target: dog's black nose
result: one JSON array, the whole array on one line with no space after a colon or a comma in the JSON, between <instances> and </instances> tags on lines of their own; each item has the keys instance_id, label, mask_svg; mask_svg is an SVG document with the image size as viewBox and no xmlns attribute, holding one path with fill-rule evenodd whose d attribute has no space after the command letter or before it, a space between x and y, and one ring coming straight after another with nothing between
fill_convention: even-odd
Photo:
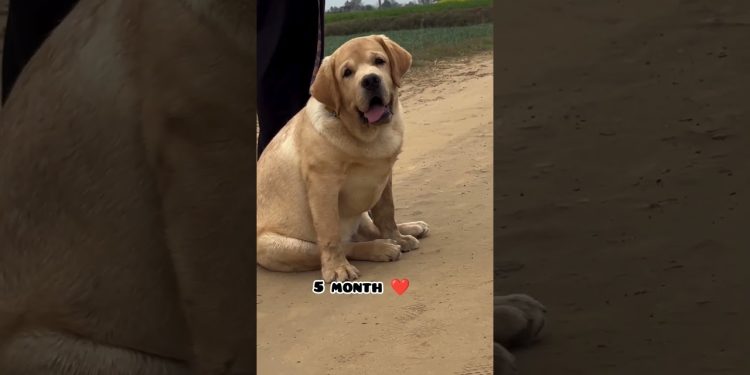
<instances>
[{"instance_id":1,"label":"dog's black nose","mask_svg":"<svg viewBox=\"0 0 750 375\"><path fill-rule=\"evenodd\" d=\"M368 90L374 90L379 88L381 83L381 81L380 77L376 74L369 74L365 76L364 76L361 82L362 87Z\"/></svg>"}]
</instances>

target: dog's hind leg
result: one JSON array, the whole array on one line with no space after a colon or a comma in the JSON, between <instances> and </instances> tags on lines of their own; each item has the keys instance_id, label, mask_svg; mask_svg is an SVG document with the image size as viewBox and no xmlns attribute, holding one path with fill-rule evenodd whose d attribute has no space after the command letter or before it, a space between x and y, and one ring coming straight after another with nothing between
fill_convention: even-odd
<instances>
[{"instance_id":1,"label":"dog's hind leg","mask_svg":"<svg viewBox=\"0 0 750 375\"><path fill-rule=\"evenodd\" d=\"M320 251L315 243L284 236L274 233L266 232L257 237L257 262L263 267L273 271L290 272L306 271L320 269L321 265ZM389 239L377 239L364 242L346 242L341 244L344 253L348 259L370 261L378 261L383 262L396 260L400 257L401 248L397 242Z\"/></svg>"},{"instance_id":2,"label":"dog's hind leg","mask_svg":"<svg viewBox=\"0 0 750 375\"><path fill-rule=\"evenodd\" d=\"M397 225L399 232L403 235L410 235L418 239L424 238L429 234L430 230L428 224L423 221L417 221L411 222L401 223Z\"/></svg>"},{"instance_id":3,"label":"dog's hind leg","mask_svg":"<svg viewBox=\"0 0 750 375\"><path fill-rule=\"evenodd\" d=\"M395 240L387 239L375 239L375 240L363 242L353 242L343 244L347 258L354 260L385 262L398 260L401 253L401 246Z\"/></svg>"},{"instance_id":4,"label":"dog's hind leg","mask_svg":"<svg viewBox=\"0 0 750 375\"><path fill-rule=\"evenodd\" d=\"M371 217L369 212L364 212L361 216L358 225L357 230L353 237L353 241L358 242L362 242L369 241L377 239L382 238L380 231L373 221Z\"/></svg>"},{"instance_id":5,"label":"dog's hind leg","mask_svg":"<svg viewBox=\"0 0 750 375\"><path fill-rule=\"evenodd\" d=\"M149 355L144 353L97 343L71 335L53 332L36 332L18 335L3 345L0 351L0 374L7 375L120 375L190 375L188 366L185 362Z\"/></svg>"},{"instance_id":6,"label":"dog's hind leg","mask_svg":"<svg viewBox=\"0 0 750 375\"><path fill-rule=\"evenodd\" d=\"M259 235L257 239L257 263L265 268L273 271L288 272L310 271L321 268L320 252L316 244L312 242L297 239L269 232L266 232Z\"/></svg>"},{"instance_id":7,"label":"dog's hind leg","mask_svg":"<svg viewBox=\"0 0 750 375\"><path fill-rule=\"evenodd\" d=\"M370 214L367 212L362 214L358 229L355 235L355 241L364 241L388 237L383 235L378 227L374 222ZM429 225L423 221L416 221L397 224L397 229L399 233L405 236L412 236L419 239L427 236L430 231Z\"/></svg>"}]
</instances>

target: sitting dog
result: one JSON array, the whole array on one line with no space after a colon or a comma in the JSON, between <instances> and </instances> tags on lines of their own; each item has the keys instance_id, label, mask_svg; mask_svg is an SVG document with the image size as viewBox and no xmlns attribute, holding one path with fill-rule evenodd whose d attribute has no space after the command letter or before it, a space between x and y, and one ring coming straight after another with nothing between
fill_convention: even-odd
<instances>
[{"instance_id":1,"label":"sitting dog","mask_svg":"<svg viewBox=\"0 0 750 375\"><path fill-rule=\"evenodd\" d=\"M320 269L325 282L357 279L359 272L348 260L391 261L399 259L401 252L418 249L419 239L429 233L429 226L421 221L395 224L392 185L392 170L403 143L404 129L398 92L403 76L411 66L411 54L384 35L353 38L323 60L311 88L311 97L305 107L288 122L269 144L259 159L257 173L257 263L270 270L290 272Z\"/></svg>"}]
</instances>

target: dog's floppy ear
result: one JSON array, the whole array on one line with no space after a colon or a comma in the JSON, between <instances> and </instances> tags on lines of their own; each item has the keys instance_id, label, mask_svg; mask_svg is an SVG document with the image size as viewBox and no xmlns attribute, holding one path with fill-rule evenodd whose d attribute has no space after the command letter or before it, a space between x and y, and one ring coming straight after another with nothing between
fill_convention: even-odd
<instances>
[{"instance_id":1,"label":"dog's floppy ear","mask_svg":"<svg viewBox=\"0 0 750 375\"><path fill-rule=\"evenodd\" d=\"M384 35L376 35L375 38L382 46L388 55L390 66L392 79L396 87L400 87L401 79L411 66L412 62L412 58L411 54L399 45Z\"/></svg>"},{"instance_id":2,"label":"dog's floppy ear","mask_svg":"<svg viewBox=\"0 0 750 375\"><path fill-rule=\"evenodd\" d=\"M335 70L334 56L332 55L323 59L310 89L310 94L317 100L325 105L329 109L333 110L335 114L339 115L341 104L341 96L339 88L337 76Z\"/></svg>"}]
</instances>

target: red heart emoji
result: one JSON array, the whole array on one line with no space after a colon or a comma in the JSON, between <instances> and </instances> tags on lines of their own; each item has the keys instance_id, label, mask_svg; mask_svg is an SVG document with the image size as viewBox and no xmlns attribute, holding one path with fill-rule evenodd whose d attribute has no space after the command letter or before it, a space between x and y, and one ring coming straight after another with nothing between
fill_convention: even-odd
<instances>
[{"instance_id":1,"label":"red heart emoji","mask_svg":"<svg viewBox=\"0 0 750 375\"><path fill-rule=\"evenodd\" d=\"M391 281L391 285L395 292L399 295L401 295L408 289L409 285L409 280L407 279L394 279Z\"/></svg>"}]
</instances>

